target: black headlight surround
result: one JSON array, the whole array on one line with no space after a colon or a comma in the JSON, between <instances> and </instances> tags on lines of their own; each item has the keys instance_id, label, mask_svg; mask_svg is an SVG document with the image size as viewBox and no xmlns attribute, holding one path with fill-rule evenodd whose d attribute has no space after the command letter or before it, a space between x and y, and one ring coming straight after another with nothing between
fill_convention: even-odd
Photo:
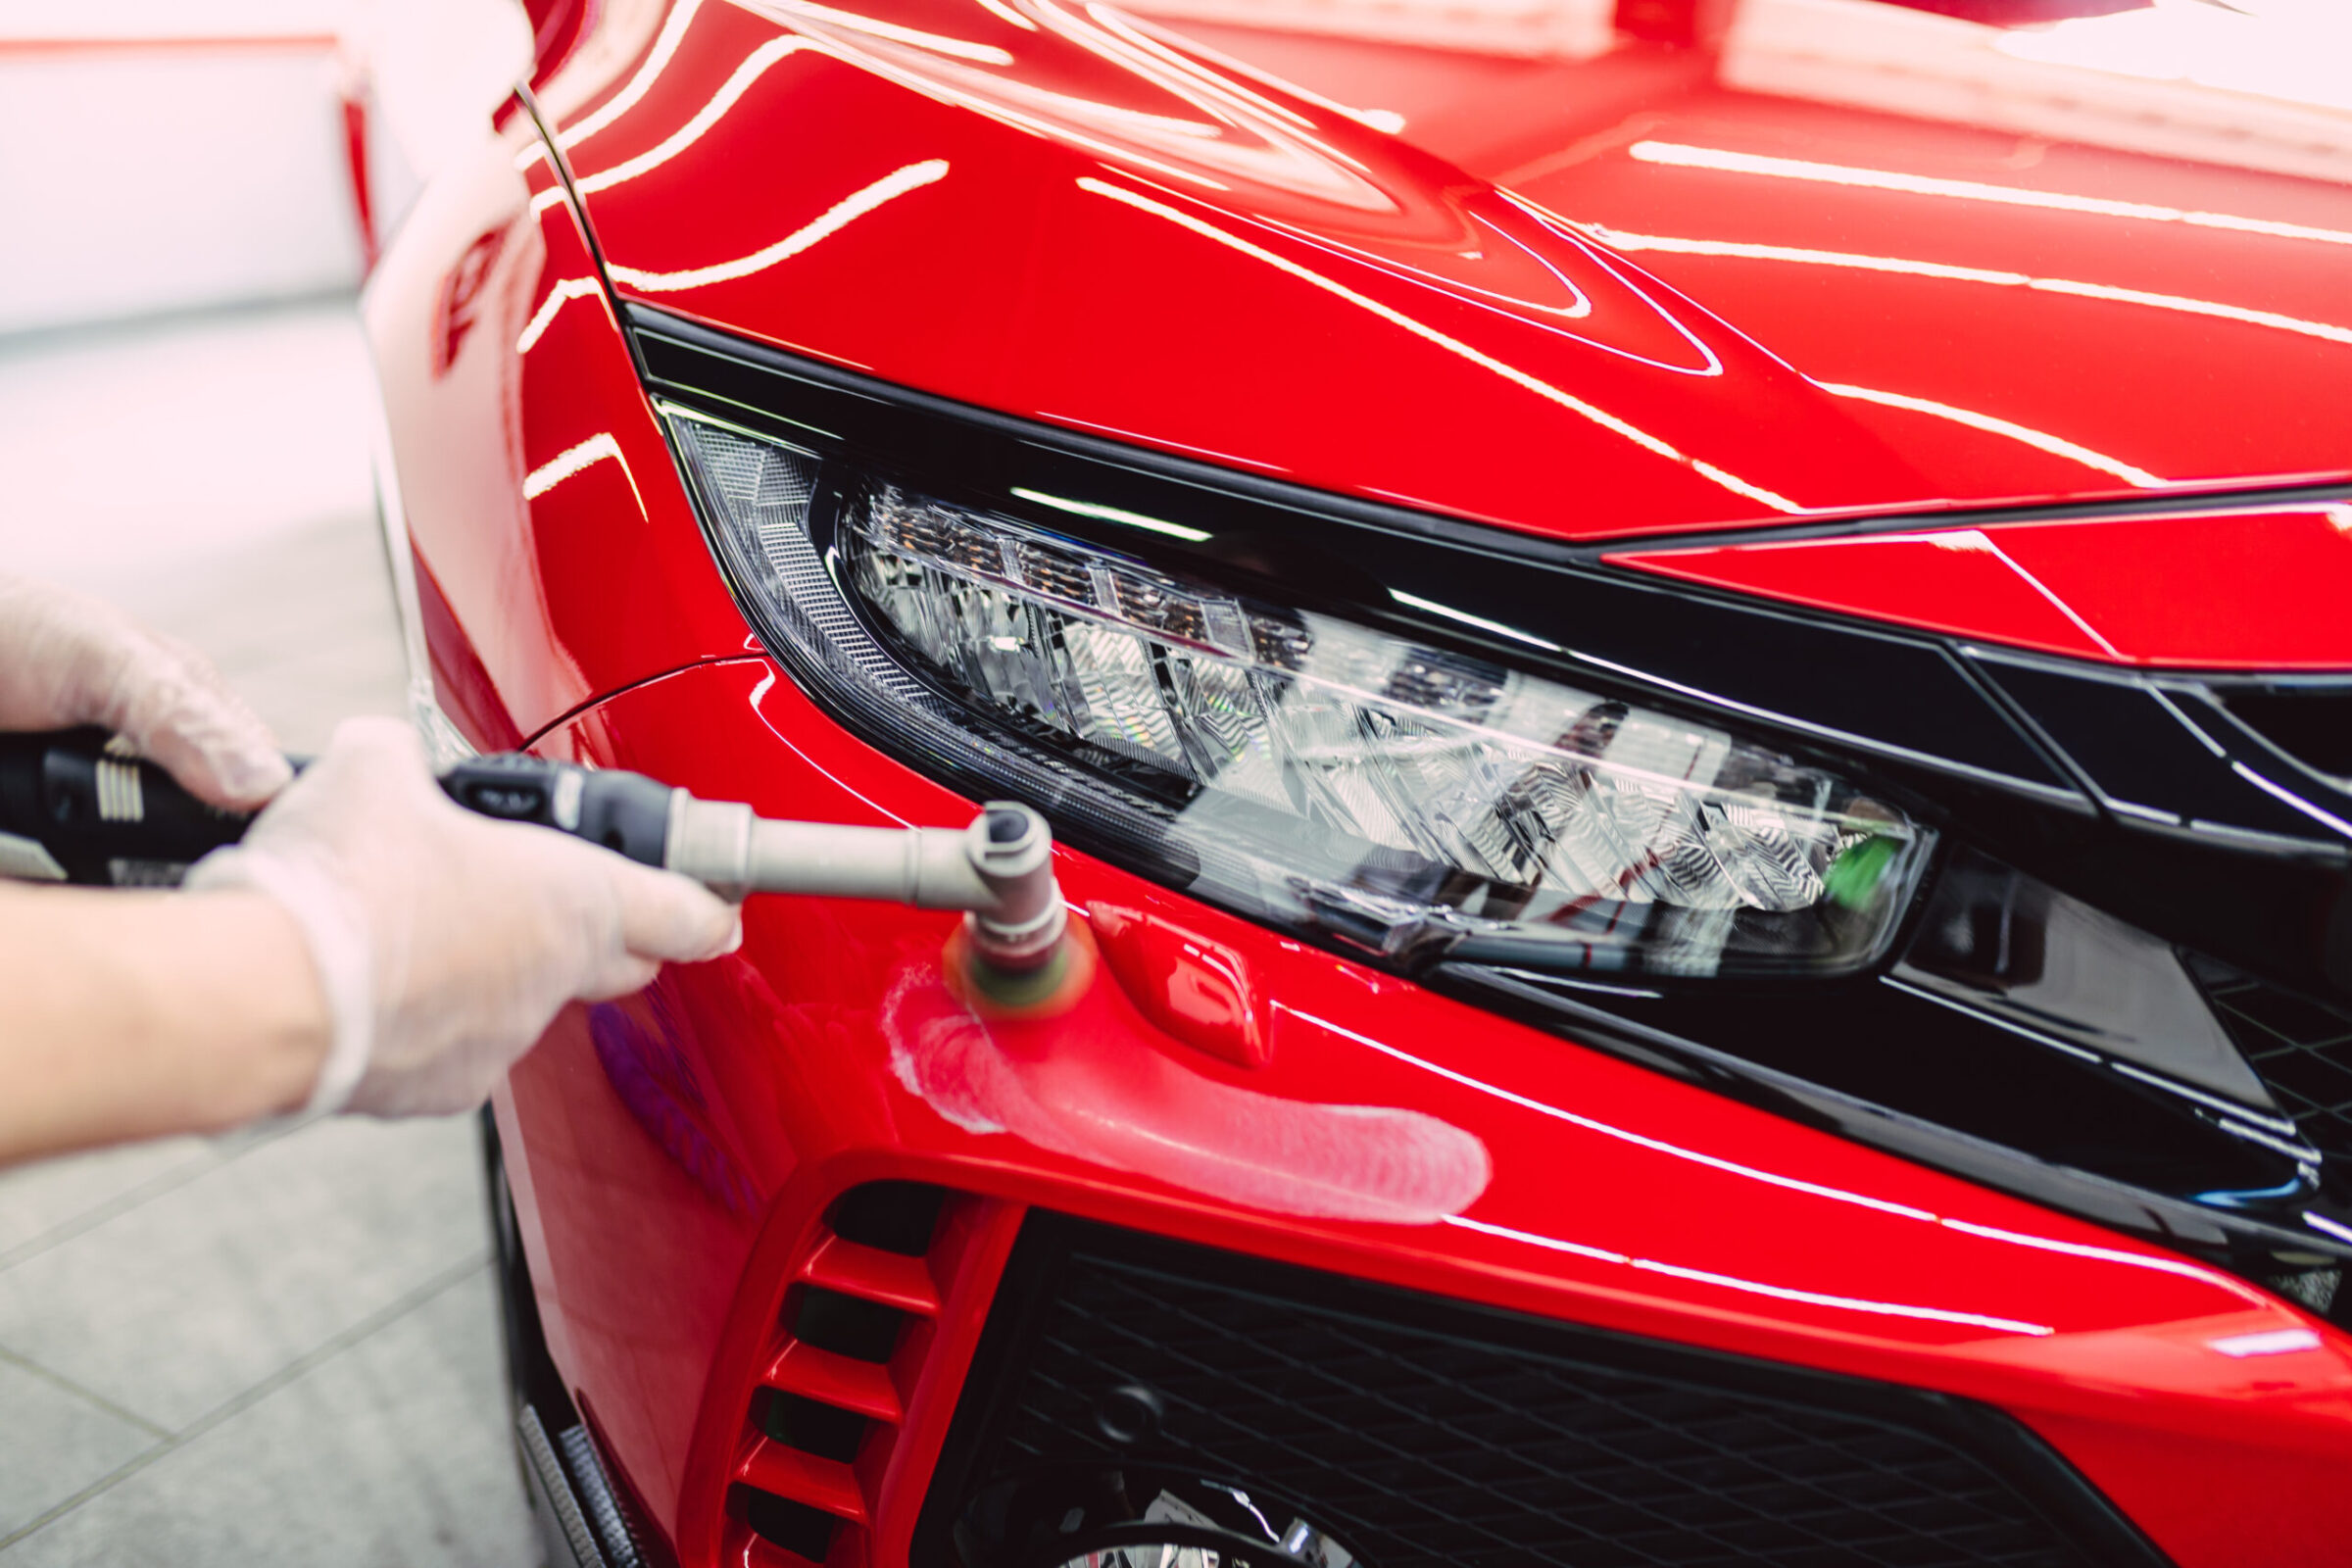
<instances>
[{"instance_id":1,"label":"black headlight surround","mask_svg":"<svg viewBox=\"0 0 2352 1568\"><path fill-rule=\"evenodd\" d=\"M2337 985L2328 946L2309 937L2341 895L2342 848L2292 831L2210 833L2125 814L2073 752L2066 706L2018 695L2035 681L2076 701L2075 728L2100 693L2150 686L2144 678L1740 599L1609 567L1599 552L1289 485L958 405L728 336L654 309L629 307L630 327L656 395L829 460L809 529L830 565L845 467L1225 585L1749 733L1801 760L1858 774L1928 823L1964 822L1970 841L2090 902L2133 909L2170 939L2323 995ZM1950 1128L1757 1060L1755 1006L1788 1008L1789 1027L1833 1028L1873 980L1750 982L1736 991L1740 1025L1652 1027L1607 988L1451 962L1422 977L1443 990L1818 1126L2270 1278L2352 1257L2352 1242L2303 1224L2309 1185L2281 1203L2223 1213L2184 1200L2240 1155L2190 1103L2175 1102L2182 1176L2156 1192ZM1068 808L1105 781L1090 769L1066 801L1039 800L1071 841L1180 888L1193 871L1181 857ZM970 791L992 786L956 760L919 752L842 710L809 671L796 670L814 701L880 748ZM1173 521L1204 537L1141 539L1129 528L1024 501L1022 489ZM1444 617L1401 608L1390 587L1458 612ZM1480 630L1480 624L1532 631L1558 653ZM2150 1087L2109 1078L2103 1089L2145 1101ZM1800 530L1884 527L1883 518ZM2343 991L2352 996L2352 952L2345 953ZM2071 1065L2052 1080L2082 1084Z\"/></svg>"}]
</instances>

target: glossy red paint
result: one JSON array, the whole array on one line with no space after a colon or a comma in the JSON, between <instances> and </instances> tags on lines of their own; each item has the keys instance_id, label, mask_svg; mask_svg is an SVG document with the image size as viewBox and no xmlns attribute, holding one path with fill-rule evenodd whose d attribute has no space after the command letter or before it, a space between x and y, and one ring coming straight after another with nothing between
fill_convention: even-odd
<instances>
[{"instance_id":1,"label":"glossy red paint","mask_svg":"<svg viewBox=\"0 0 2352 1568\"><path fill-rule=\"evenodd\" d=\"M1237 1066L1256 1068L1269 1060L1269 1014L1266 995L1247 960L1228 946L1158 916L1105 903L1089 906L1090 925L1113 976L1152 1024L1178 1039Z\"/></svg>"},{"instance_id":2,"label":"glossy red paint","mask_svg":"<svg viewBox=\"0 0 2352 1568\"><path fill-rule=\"evenodd\" d=\"M1431 1225L1396 1225L1254 1212L1076 1152L949 1120L894 1065L919 1038L953 918L827 900L756 900L739 956L667 973L645 998L597 1010L656 1021L676 1085L668 1098L750 1187L740 1202L694 1170L689 1142L633 1111L592 1019L574 1012L515 1073L504 1113L529 1165L533 1259L567 1375L594 1396L599 1421L688 1563L709 1561L769 1330L817 1212L842 1187L882 1175L908 1177L1547 1315L1963 1394L2000 1403L2054 1438L2185 1565L2251 1562L2210 1521L2260 1505L2280 1544L2333 1550L2331 1468L2352 1462L2352 1342L2326 1328L2316 1350L2246 1362L2211 1350L2211 1339L2308 1323L2262 1292L2221 1274L1513 1025L1229 917L1064 849L1057 864L1072 899L1181 921L1259 972L1274 996L1270 1061L1250 1072L1171 1041L1115 994L1088 1013L1090 1048L1151 1063L1162 1086L1230 1085L1281 1099L1414 1106L1477 1137L1493 1156L1493 1182L1460 1215ZM602 704L547 738L550 752L613 766L662 766L689 789L823 819L954 825L975 808L833 728L762 660L705 665ZM2136 1462L2152 1432L2216 1477L2191 1503L2165 1493L2166 1470ZM892 1386L907 1429L943 1421L954 1378ZM2249 1500L2234 1505L2215 1489L2233 1476ZM1565 1192L1607 1199L1563 1206ZM886 1532L911 1519L876 1512Z\"/></svg>"},{"instance_id":3,"label":"glossy red paint","mask_svg":"<svg viewBox=\"0 0 2352 1568\"><path fill-rule=\"evenodd\" d=\"M1612 553L1607 562L1696 582L1990 641L2114 663L2216 669L2352 670L2352 504L2326 504L1998 524L1976 528L1825 537L1688 550Z\"/></svg>"},{"instance_id":4,"label":"glossy red paint","mask_svg":"<svg viewBox=\"0 0 2352 1568\"><path fill-rule=\"evenodd\" d=\"M1043 56L1018 81L849 31L785 29L750 12L712 6L686 16L666 64L625 113L584 135L593 112L561 137L622 292L933 391L1315 482L1334 476L1281 433L1306 427L1387 455L1390 471L1357 476L1359 492L1497 518L1517 517L1530 466L1586 475L1575 488L1546 481L1543 517L1605 515L1614 503L1696 520L1770 514L1789 495L1858 506L1912 492L1913 477L1782 365L1576 239L1407 149L1328 112L1303 126L1178 66L1141 74L1112 63L1134 47L1070 19L1081 37L1023 33L974 11L975 48ZM674 181L645 174L672 167L774 167L779 182L760 203L712 202L677 211ZM1097 155L1135 126L1205 124L1212 109L1238 122L1228 136L1148 135L1125 164ZM1452 455L1478 437L1520 460L1465 470ZM1338 388L1377 389L1393 376L1414 385L1415 397L1344 397ZM1820 426L1824 416L1839 429L1836 462ZM975 237L943 250L938 234Z\"/></svg>"},{"instance_id":5,"label":"glossy red paint","mask_svg":"<svg viewBox=\"0 0 2352 1568\"><path fill-rule=\"evenodd\" d=\"M2352 197L2339 187L2111 153L2066 154L2022 175L2001 166L2017 138L1723 90L1704 70L1655 69L1641 46L1550 71L1543 142L1581 156L1491 185L1401 138L1199 55L1148 25L1041 2L1018 27L987 9L898 4L858 12L675 5L632 64L551 83L572 104L558 132L623 294L954 398L1361 495L1579 539L1769 520L1794 514L2156 491L2348 472L2333 410L2352 388L2352 332L2340 281ZM1479 152L1476 108L1452 103L1453 142ZM1527 97L1502 95L1516 147L1528 147ZM730 199L744 170L760 170L760 200ZM2189 213L2245 220L2235 229L2185 222Z\"/></svg>"},{"instance_id":6,"label":"glossy red paint","mask_svg":"<svg viewBox=\"0 0 2352 1568\"><path fill-rule=\"evenodd\" d=\"M472 162L432 185L404 225L399 245L373 279L364 308L418 565L418 596L429 623L444 616L463 638L430 645L450 701L494 744L532 734L594 698L699 659L739 655L758 646L710 566L667 447L640 386L590 251L525 116Z\"/></svg>"}]
</instances>

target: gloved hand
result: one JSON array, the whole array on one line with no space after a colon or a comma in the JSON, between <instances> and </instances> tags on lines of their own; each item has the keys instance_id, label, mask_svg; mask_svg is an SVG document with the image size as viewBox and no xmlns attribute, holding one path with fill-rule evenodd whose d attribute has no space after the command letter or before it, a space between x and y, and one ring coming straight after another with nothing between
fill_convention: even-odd
<instances>
[{"instance_id":1,"label":"gloved hand","mask_svg":"<svg viewBox=\"0 0 2352 1568\"><path fill-rule=\"evenodd\" d=\"M255 887L288 908L304 932L328 997L334 1040L309 1106L391 1115L451 1113L476 1106L568 1001L618 997L650 983L662 960L697 961L731 951L742 939L737 909L686 877L646 867L547 828L490 820L458 808L439 789L413 729L391 718L346 720L327 749L256 821L241 845L207 856L185 880L189 890Z\"/></svg>"},{"instance_id":2,"label":"gloved hand","mask_svg":"<svg viewBox=\"0 0 2352 1568\"><path fill-rule=\"evenodd\" d=\"M123 612L96 599L23 578L0 574L0 731L39 730L88 723L113 729L197 796L216 806L248 810L260 807L287 783L291 771L263 722L225 685L210 662L194 649L142 627Z\"/></svg>"}]
</instances>

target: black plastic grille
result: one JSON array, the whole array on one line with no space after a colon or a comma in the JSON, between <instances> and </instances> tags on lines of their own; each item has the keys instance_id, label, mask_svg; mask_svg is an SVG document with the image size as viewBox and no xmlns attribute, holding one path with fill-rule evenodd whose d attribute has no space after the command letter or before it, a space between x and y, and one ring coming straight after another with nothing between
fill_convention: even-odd
<instances>
[{"instance_id":1,"label":"black plastic grille","mask_svg":"<svg viewBox=\"0 0 2352 1568\"><path fill-rule=\"evenodd\" d=\"M1294 1507L1379 1568L1680 1568L1739 1564L1813 1568L2070 1565L2161 1562L2062 1461L2001 1414L1964 1401L1578 1330L1091 1228L1073 1227L1082 1238L1119 1237L1109 1248L1079 1243L1031 1285L1026 1335L1004 1338L995 1416L985 1429L957 1415L976 1459L953 1484L975 1495L992 1478L1116 1459L1220 1479ZM1104 1395L1139 1384L1165 1406L1157 1433L1127 1445L1104 1433Z\"/></svg>"},{"instance_id":2,"label":"black plastic grille","mask_svg":"<svg viewBox=\"0 0 2352 1568\"><path fill-rule=\"evenodd\" d=\"M2332 1160L2352 1161L2352 1017L2285 992L2216 961L2199 958L2192 964L2211 1004L2246 1058L2308 1142Z\"/></svg>"}]
</instances>

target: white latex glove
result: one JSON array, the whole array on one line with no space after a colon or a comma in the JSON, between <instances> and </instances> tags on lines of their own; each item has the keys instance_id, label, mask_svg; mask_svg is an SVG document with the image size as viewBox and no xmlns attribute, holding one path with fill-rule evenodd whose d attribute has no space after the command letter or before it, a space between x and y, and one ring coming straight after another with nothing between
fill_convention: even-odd
<instances>
[{"instance_id":1,"label":"white latex glove","mask_svg":"<svg viewBox=\"0 0 2352 1568\"><path fill-rule=\"evenodd\" d=\"M28 731L96 723L116 732L193 793L214 805L251 810L270 799L292 775L264 722L230 692L206 657L184 644L146 629L116 608L85 595L0 573L0 731Z\"/></svg>"},{"instance_id":2,"label":"white latex glove","mask_svg":"<svg viewBox=\"0 0 2352 1568\"><path fill-rule=\"evenodd\" d=\"M548 828L490 820L458 808L438 788L414 730L396 719L363 718L342 723L327 750L259 817L241 844L200 860L184 884L192 890L254 887L280 902L303 929L328 997L335 1035L309 1108L346 1108L384 1116L450 1113L476 1106L570 1000L608 1000L646 986L663 960L694 961L730 952L742 939L737 909L688 878L644 866Z\"/></svg>"}]
</instances>

